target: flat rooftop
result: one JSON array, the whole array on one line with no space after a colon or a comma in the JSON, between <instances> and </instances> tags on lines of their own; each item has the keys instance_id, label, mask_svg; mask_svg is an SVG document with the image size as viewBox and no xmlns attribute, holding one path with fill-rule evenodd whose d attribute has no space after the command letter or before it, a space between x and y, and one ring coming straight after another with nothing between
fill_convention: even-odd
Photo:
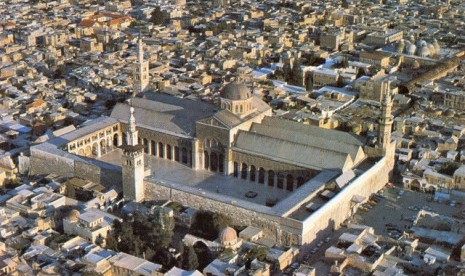
<instances>
[{"instance_id":1,"label":"flat rooftop","mask_svg":"<svg viewBox=\"0 0 465 276\"><path fill-rule=\"evenodd\" d=\"M229 176L225 176L204 170L194 170L184 165L177 162L164 159L149 155L146 155L145 161L151 168L152 175L145 179L154 183L179 184L193 188L199 191L208 191L246 201L265 206L267 199L277 199L278 203L292 193L284 189L270 187L265 184L260 184ZM102 156L99 160L116 165L121 166L121 157L122 153L120 148ZM253 191L257 193L257 197L251 198L245 197L245 193L249 191Z\"/></svg>"}]
</instances>

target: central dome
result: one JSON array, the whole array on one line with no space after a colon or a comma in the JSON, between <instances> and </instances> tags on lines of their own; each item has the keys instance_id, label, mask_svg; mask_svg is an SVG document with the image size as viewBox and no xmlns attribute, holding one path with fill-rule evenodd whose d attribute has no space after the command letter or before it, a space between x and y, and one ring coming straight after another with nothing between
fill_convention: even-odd
<instances>
[{"instance_id":1,"label":"central dome","mask_svg":"<svg viewBox=\"0 0 465 276\"><path fill-rule=\"evenodd\" d=\"M236 82L232 82L228 84L221 90L220 95L220 97L225 99L232 100L245 100L250 98L251 94L249 90L246 85Z\"/></svg>"}]
</instances>

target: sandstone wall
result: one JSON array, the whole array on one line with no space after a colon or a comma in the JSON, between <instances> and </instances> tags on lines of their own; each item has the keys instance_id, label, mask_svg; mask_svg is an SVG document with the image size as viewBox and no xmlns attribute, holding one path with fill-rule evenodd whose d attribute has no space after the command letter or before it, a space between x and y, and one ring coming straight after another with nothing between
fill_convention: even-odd
<instances>
[{"instance_id":1,"label":"sandstone wall","mask_svg":"<svg viewBox=\"0 0 465 276\"><path fill-rule=\"evenodd\" d=\"M51 153L45 151L37 150L31 147L31 155L30 160L31 170L31 174L49 174L51 173L66 177L74 177L74 161L72 158L61 156Z\"/></svg>"},{"instance_id":2,"label":"sandstone wall","mask_svg":"<svg viewBox=\"0 0 465 276\"><path fill-rule=\"evenodd\" d=\"M380 190L389 181L389 177L394 165L394 160L383 158L368 170L357 178L329 201L322 207L308 217L303 223L303 227L302 244L308 244L312 242L316 239L320 239L329 233L333 229L339 228L340 224L351 216L353 203L351 201L355 195L360 195L367 198L372 194Z\"/></svg>"},{"instance_id":3,"label":"sandstone wall","mask_svg":"<svg viewBox=\"0 0 465 276\"><path fill-rule=\"evenodd\" d=\"M158 200L171 200L179 203L183 205L193 207L199 209L208 210L221 213L231 218L233 223L241 226L252 225L263 229L266 235L285 244L298 244L299 240L299 234L302 230L302 223L294 219L281 217L271 214L271 208L264 206L248 202L244 204L249 204L251 208L244 208L242 200L235 200L226 202L230 197L219 195L214 195L213 193L205 191L197 194L193 191L187 191L176 188L176 185L156 184L145 181L145 197L150 199L154 198Z\"/></svg>"},{"instance_id":4,"label":"sandstone wall","mask_svg":"<svg viewBox=\"0 0 465 276\"><path fill-rule=\"evenodd\" d=\"M31 174L55 174L66 177L78 177L109 186L115 185L118 186L122 184L121 172L121 168L101 161L89 159L64 152L60 150L51 148L49 153L46 148L44 149L31 148L31 155L30 160L31 170Z\"/></svg>"}]
</instances>

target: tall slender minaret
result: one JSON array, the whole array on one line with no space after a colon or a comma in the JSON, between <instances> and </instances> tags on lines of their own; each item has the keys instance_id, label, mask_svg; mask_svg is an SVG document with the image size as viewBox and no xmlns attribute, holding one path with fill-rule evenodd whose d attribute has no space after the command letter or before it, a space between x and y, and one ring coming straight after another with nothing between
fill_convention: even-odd
<instances>
[{"instance_id":1,"label":"tall slender minaret","mask_svg":"<svg viewBox=\"0 0 465 276\"><path fill-rule=\"evenodd\" d=\"M143 44L141 36L139 34L138 43L138 60L136 65L135 63L134 73L133 96L135 96L140 93L144 92L148 88L149 82L149 65L148 61L144 61L144 55Z\"/></svg>"},{"instance_id":2,"label":"tall slender minaret","mask_svg":"<svg viewBox=\"0 0 465 276\"><path fill-rule=\"evenodd\" d=\"M391 143L391 136L393 120L392 111L392 101L390 87L390 81L387 81L387 89L384 90L383 97L381 104L381 115L379 121L379 123L378 146L384 150L388 148Z\"/></svg>"},{"instance_id":3,"label":"tall slender minaret","mask_svg":"<svg viewBox=\"0 0 465 276\"><path fill-rule=\"evenodd\" d=\"M127 145L122 146L123 151L122 162L122 174L123 194L124 198L139 202L144 199L144 157L143 146L138 143L138 132L136 128L136 122L134 114L134 109L131 105L130 110L130 115L128 129L126 137L127 137Z\"/></svg>"}]
</instances>

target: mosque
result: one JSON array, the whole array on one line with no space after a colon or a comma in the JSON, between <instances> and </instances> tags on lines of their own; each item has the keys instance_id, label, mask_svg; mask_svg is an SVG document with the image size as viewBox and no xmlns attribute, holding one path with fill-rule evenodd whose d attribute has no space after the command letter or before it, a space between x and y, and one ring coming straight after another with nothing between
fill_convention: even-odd
<instances>
[{"instance_id":1,"label":"mosque","mask_svg":"<svg viewBox=\"0 0 465 276\"><path fill-rule=\"evenodd\" d=\"M363 200L386 184L393 166L394 144L391 140L392 119L391 112L392 102L389 91L384 97L379 125L379 138L376 146L368 147L362 138L350 133L316 127L274 117L270 106L252 93L246 85L236 82L229 83L221 89L219 106L194 100L179 98L159 93L145 93L148 86L148 66L143 57L143 45L139 39L138 54L138 63L135 67L134 88L136 94L144 93L144 97L132 97L128 102L116 104L109 117L103 117L87 123L79 129L31 148L31 168L33 173L54 173L66 176L77 176L100 182L121 183L124 199L140 202L153 199L177 201L184 205L223 213L236 218L236 222L263 228L280 243L301 245L310 242L323 230L337 227ZM312 214L306 213L305 208L330 185L337 195ZM324 212L322 223L314 223L322 217L314 217L317 212ZM112 162L104 156L116 156L119 162ZM248 192L249 197L244 197L242 192Z\"/></svg>"}]
</instances>

